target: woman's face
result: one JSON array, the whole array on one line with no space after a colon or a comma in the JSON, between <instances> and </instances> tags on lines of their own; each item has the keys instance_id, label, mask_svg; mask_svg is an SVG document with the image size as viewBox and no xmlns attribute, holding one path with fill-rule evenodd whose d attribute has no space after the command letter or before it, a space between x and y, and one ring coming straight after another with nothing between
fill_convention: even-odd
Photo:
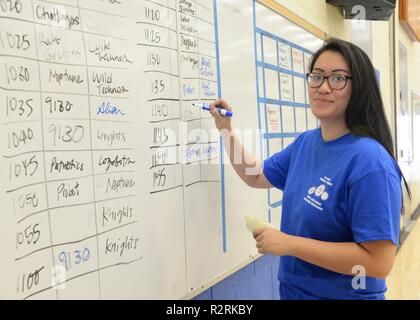
<instances>
[{"instance_id":1,"label":"woman's face","mask_svg":"<svg viewBox=\"0 0 420 320\"><path fill-rule=\"evenodd\" d=\"M322 84L319 88L313 88L309 87L309 97L312 113L321 121L343 121L345 118L345 112L351 96L352 88L351 80L348 80L346 86L341 90L333 90L326 79ZM312 73L317 76L323 76L338 75L351 77L349 66L343 56L339 53L332 51L326 51L320 55L315 64Z\"/></svg>"}]
</instances>

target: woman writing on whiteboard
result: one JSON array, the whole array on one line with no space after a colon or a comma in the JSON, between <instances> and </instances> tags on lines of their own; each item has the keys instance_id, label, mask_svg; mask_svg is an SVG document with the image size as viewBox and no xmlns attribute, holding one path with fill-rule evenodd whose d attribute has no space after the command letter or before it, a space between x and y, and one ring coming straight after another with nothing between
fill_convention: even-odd
<instances>
[{"instance_id":1,"label":"woman writing on whiteboard","mask_svg":"<svg viewBox=\"0 0 420 320\"><path fill-rule=\"evenodd\" d=\"M211 104L211 112L224 139L227 152L235 171L246 184L255 188L277 188L283 190L281 231L270 228L259 228L253 233L259 253L281 256L278 276L280 283L280 298L285 299L385 299L386 286L385 279L392 268L399 240L399 225L402 206L401 172L395 160L390 130L385 116L382 99L371 61L361 49L348 42L334 39L328 41L312 58L307 79L311 111L320 122L320 128L304 132L289 146L266 160L262 163L246 151L232 130L231 119L220 115L216 110L216 106L232 110L227 102L220 99Z\"/></svg>"}]
</instances>

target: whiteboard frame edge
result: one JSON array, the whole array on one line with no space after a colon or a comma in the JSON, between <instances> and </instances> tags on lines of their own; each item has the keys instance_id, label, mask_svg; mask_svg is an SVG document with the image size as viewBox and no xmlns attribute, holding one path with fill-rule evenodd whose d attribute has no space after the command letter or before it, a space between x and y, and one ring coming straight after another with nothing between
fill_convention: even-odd
<instances>
[{"instance_id":1,"label":"whiteboard frame edge","mask_svg":"<svg viewBox=\"0 0 420 320\"><path fill-rule=\"evenodd\" d=\"M293 12L277 2L273 0L256 0L256 1L286 18L287 19L301 27L319 38L324 41L328 39L327 33L323 31L311 23L307 21Z\"/></svg>"},{"instance_id":2,"label":"whiteboard frame edge","mask_svg":"<svg viewBox=\"0 0 420 320\"><path fill-rule=\"evenodd\" d=\"M264 255L260 254L255 254L243 262L233 268L211 280L200 287L188 293L183 297L179 299L182 300L190 300L195 297L222 281L231 275L235 273L245 267L251 263L255 262L257 259L262 257Z\"/></svg>"}]
</instances>

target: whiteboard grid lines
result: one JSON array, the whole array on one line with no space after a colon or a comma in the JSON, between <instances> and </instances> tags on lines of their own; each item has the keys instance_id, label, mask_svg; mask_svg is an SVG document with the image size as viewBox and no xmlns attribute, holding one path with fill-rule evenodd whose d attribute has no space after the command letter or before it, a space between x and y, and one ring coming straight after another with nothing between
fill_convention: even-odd
<instances>
[{"instance_id":1,"label":"whiteboard grid lines","mask_svg":"<svg viewBox=\"0 0 420 320\"><path fill-rule=\"evenodd\" d=\"M6 101L0 128L8 132L0 159L4 161L5 195L10 201L5 208L12 213L4 225L17 228L18 236L16 247L6 244L13 252L7 257L20 273L15 279L8 279L7 286L18 284L22 288L10 293L18 298L65 299L76 296L98 299L118 294L126 285L124 281L114 283L112 275L129 269L122 268L106 272L102 270L131 264L144 258L145 272L157 258L151 257L143 238L152 236L147 230L143 236L142 215L160 211L148 210L149 200L159 203L155 209L174 210L179 237L180 260L173 266L181 280L168 294L184 295L199 287L195 283L196 263L191 261L191 252L197 250L189 241L197 236L190 228L192 209L190 201L221 201L222 206L216 205L211 210L222 211L222 217L203 217L223 231L214 246L218 254L225 254L227 242L223 162L223 143L220 139L200 137L198 142L191 135L196 127L209 131L215 129L211 115L192 107L191 102L215 101L221 95L220 70L216 0L197 1L163 0L168 6L160 4L155 0L143 0L139 3L112 1L95 5L81 1L30 0L21 2L23 11L3 11L0 45L5 50L0 53L0 60L6 64L6 74L1 77L0 98ZM42 236L31 243L26 243L28 226ZM24 48L9 41L13 35L24 37ZM146 285L123 294L137 293L150 287ZM77 254L87 251L87 260L79 261ZM175 140L168 133L168 129L178 129ZM30 285L22 284L29 278L36 283ZM168 47L158 45L166 43L166 32L169 36ZM64 292L60 284L71 283ZM148 135L153 127L153 142ZM144 265L133 266L142 272ZM152 91L147 85L153 78ZM134 280L143 279L143 275L136 275ZM143 28L150 32L140 33ZM130 11L134 8L145 11Z\"/></svg>"},{"instance_id":2,"label":"whiteboard grid lines","mask_svg":"<svg viewBox=\"0 0 420 320\"><path fill-rule=\"evenodd\" d=\"M89 271L70 278L63 282L60 282L54 285L35 292L25 297L23 300L26 300L31 297L51 289L55 287L59 287L61 285L65 283L67 283L75 279L94 273L107 269L115 267L122 265L129 265L135 262L139 261L143 259L143 256L140 257L126 262L120 262L106 266Z\"/></svg>"},{"instance_id":3,"label":"whiteboard grid lines","mask_svg":"<svg viewBox=\"0 0 420 320\"><path fill-rule=\"evenodd\" d=\"M202 180L194 182L184 185L186 186L184 187L190 187L197 184L202 183L221 183L221 181L219 180Z\"/></svg>"},{"instance_id":4,"label":"whiteboard grid lines","mask_svg":"<svg viewBox=\"0 0 420 320\"><path fill-rule=\"evenodd\" d=\"M99 237L100 236L111 232L128 226L139 222L136 220L126 224L115 227L108 230L103 231L99 233L96 232L95 234L88 236L78 240L52 244L49 246L37 249L26 254L22 256L18 257L15 258L15 261L18 261L31 255L37 252L43 251L48 249L66 245L75 244L83 242L90 239ZM99 253L99 246L97 250ZM97 223L96 220L95 223Z\"/></svg>"},{"instance_id":5,"label":"whiteboard grid lines","mask_svg":"<svg viewBox=\"0 0 420 320\"><path fill-rule=\"evenodd\" d=\"M62 28L58 28L60 29L73 32L76 32L88 34L99 36L103 36L122 41L128 42L128 39L112 36L105 34L98 33L74 29ZM28 20L26 19L10 17L0 16L0 19L4 19L13 20L30 23L31 24L43 26L47 27L51 27L51 24L46 23L42 23Z\"/></svg>"},{"instance_id":6,"label":"whiteboard grid lines","mask_svg":"<svg viewBox=\"0 0 420 320\"><path fill-rule=\"evenodd\" d=\"M142 24L149 25L157 27L171 31L175 33L176 33L176 30L175 30L171 28L160 25L154 23L139 21L137 21L136 24Z\"/></svg>"},{"instance_id":7,"label":"whiteboard grid lines","mask_svg":"<svg viewBox=\"0 0 420 320\"><path fill-rule=\"evenodd\" d=\"M54 91L42 91L38 90L22 89L13 89L5 88L0 86L0 90L15 92L23 92L40 93L44 93L44 94L48 93L53 94L57 94L83 96L88 96L88 94L84 93L68 92L64 91L60 92ZM109 99L122 99L120 100L128 99L132 99L129 97L117 97L113 96L97 95L89 95L92 97L104 98Z\"/></svg>"},{"instance_id":8,"label":"whiteboard grid lines","mask_svg":"<svg viewBox=\"0 0 420 320\"><path fill-rule=\"evenodd\" d=\"M3 155L3 158L7 158L8 159L17 157L23 155L33 153L37 153L46 152L50 153L57 152L75 152L94 151L126 151L135 150L132 148L128 148L108 149L101 149L95 148L97 149L66 149L60 150L62 149L51 150L47 149L43 150L38 150L28 151L12 155Z\"/></svg>"},{"instance_id":9,"label":"whiteboard grid lines","mask_svg":"<svg viewBox=\"0 0 420 320\"><path fill-rule=\"evenodd\" d=\"M183 185L179 185L177 186L165 189L154 191L148 192L151 194L155 194L163 192L165 192L176 189L183 187Z\"/></svg>"},{"instance_id":10,"label":"whiteboard grid lines","mask_svg":"<svg viewBox=\"0 0 420 320\"><path fill-rule=\"evenodd\" d=\"M164 119L160 120L150 121L147 123L152 124L153 124L165 122L176 121L181 121L181 118L167 118L169 119Z\"/></svg>"},{"instance_id":11,"label":"whiteboard grid lines","mask_svg":"<svg viewBox=\"0 0 420 320\"><path fill-rule=\"evenodd\" d=\"M158 70L147 70L142 73L155 73L164 74L177 78L179 78L179 75L173 74L172 73Z\"/></svg>"},{"instance_id":12,"label":"whiteboard grid lines","mask_svg":"<svg viewBox=\"0 0 420 320\"><path fill-rule=\"evenodd\" d=\"M143 0L146 2L154 4L158 6L160 6L167 9L174 11L176 11L176 10L168 5L166 6L160 3L155 2L150 0Z\"/></svg>"},{"instance_id":13,"label":"whiteboard grid lines","mask_svg":"<svg viewBox=\"0 0 420 320\"><path fill-rule=\"evenodd\" d=\"M79 10L79 14L80 14L80 10L84 10L102 14L107 15L113 16L121 18L127 18L124 16L118 15L113 13L103 12L99 10L92 9L69 4L65 4L65 6L74 8ZM60 3L58 3L53 1L43 0L38 0L38 1L51 4L55 4L56 5Z\"/></svg>"},{"instance_id":14,"label":"whiteboard grid lines","mask_svg":"<svg viewBox=\"0 0 420 320\"><path fill-rule=\"evenodd\" d=\"M71 207L75 207L84 206L92 204L97 204L103 202L107 201L123 199L135 197L137 196L135 193L134 195L130 195L118 197L95 201L97 202L95 203L92 201L87 202L83 203L79 203L75 204L67 205L52 207L49 210L53 211L57 209L67 208ZM47 209L43 209L33 213L29 214L17 221L17 224L19 224L25 220L30 217L38 214L47 211ZM54 212L51 213L54 214Z\"/></svg>"},{"instance_id":15,"label":"whiteboard grid lines","mask_svg":"<svg viewBox=\"0 0 420 320\"><path fill-rule=\"evenodd\" d=\"M178 50L170 47L157 45L145 44L140 42L136 44L139 46L151 47L156 48L167 49L169 50L176 51Z\"/></svg>"},{"instance_id":16,"label":"whiteboard grid lines","mask_svg":"<svg viewBox=\"0 0 420 320\"><path fill-rule=\"evenodd\" d=\"M47 205L46 211L48 220L50 244L52 244L52 237L51 218L50 216L49 205L48 188L45 182L47 169L46 171L45 152L45 140L42 134L42 150L43 148L42 156L44 167L44 183L45 189L44 189L46 197ZM38 76L40 89L39 94L42 100L42 86L40 68L40 64L38 60L37 64L38 68ZM40 110L41 120L41 131L44 132L44 128L43 127L44 123L43 118L43 111L41 106ZM33 0L31 0L32 12L32 17L35 22L35 12L34 7ZM56 265L55 261L54 252L51 247L51 256L53 265ZM33 25L35 38L36 43L38 43L37 39L36 28L35 24ZM36 44L36 55L39 60L39 51L38 44ZM55 293L57 299L59 298L57 289Z\"/></svg>"},{"instance_id":17,"label":"whiteboard grid lines","mask_svg":"<svg viewBox=\"0 0 420 320\"><path fill-rule=\"evenodd\" d=\"M50 240L50 244L52 244L52 235L51 218L49 205L48 188L45 182L46 178L46 172L45 149L45 142L43 134L42 136L42 150L43 148L42 156L44 164L44 182L46 197L47 206L46 210L48 219L49 231ZM36 44L36 52L38 61L37 62L38 69L39 71L38 76L39 78L40 98L42 101L42 88L40 68L39 54L39 50L36 31L36 26L34 23L34 33ZM41 131L44 132L44 127L43 111L41 106L40 110L41 118ZM54 254L54 252L51 248L51 254L53 265L56 265ZM32 7L33 13L33 19L35 22L35 16L33 4L33 0L31 0ZM55 292L57 299L58 297L58 291Z\"/></svg>"},{"instance_id":18,"label":"whiteboard grid lines","mask_svg":"<svg viewBox=\"0 0 420 320\"><path fill-rule=\"evenodd\" d=\"M185 185L185 168L182 164L181 169L182 176L181 183L182 184L172 188L167 189L169 190L181 188L182 195L183 221L183 230L184 243L183 248L185 253L184 256L184 262L185 266L184 273L186 281L185 282L185 291L188 292L187 284L188 274L187 243L186 213L185 192L184 183ZM180 16L179 9L175 11L176 22L177 38L176 36L177 54L177 70L179 77L178 95L179 97L178 106L178 110L182 120L185 120L185 115L183 111L182 101L181 100L183 96L182 87L184 81L183 76L181 72L181 64L179 61L180 52L181 48L179 31L180 27ZM178 142L181 146L183 144L182 137L180 137ZM175 5L179 5L179 1L175 0ZM169 0L166 1L169 3ZM173 90L173 88L170 89Z\"/></svg>"},{"instance_id":19,"label":"whiteboard grid lines","mask_svg":"<svg viewBox=\"0 0 420 320\"><path fill-rule=\"evenodd\" d=\"M46 180L38 183L28 184L25 185L14 189L7 190L6 193L12 193L19 190L29 187L39 185L39 184L50 183L65 181L70 181L74 180L83 179L96 176L111 175L126 173L132 173L135 171L116 171L118 172L99 173L91 174L83 176L79 176L71 178L67 178L51 180Z\"/></svg>"},{"instance_id":20,"label":"whiteboard grid lines","mask_svg":"<svg viewBox=\"0 0 420 320\"><path fill-rule=\"evenodd\" d=\"M0 57L14 58L32 61L48 64L61 65L72 67L80 67L99 68L103 68L103 66L96 65L82 64L68 63L52 61L45 60L41 59L37 59L29 57L25 57L14 55L0 54ZM105 68L120 70L124 70L126 71L130 69L126 67L124 67L108 66Z\"/></svg>"},{"instance_id":21,"label":"whiteboard grid lines","mask_svg":"<svg viewBox=\"0 0 420 320\"><path fill-rule=\"evenodd\" d=\"M29 120L21 120L6 122L5 122L1 125L4 126L12 124L27 123L38 122L41 120L39 119L31 119ZM94 119L92 121L116 123L133 124L133 122L131 121L115 120L107 119ZM44 116L44 121L63 120L69 120L74 121L85 120L87 119L81 118L45 118Z\"/></svg>"}]
</instances>

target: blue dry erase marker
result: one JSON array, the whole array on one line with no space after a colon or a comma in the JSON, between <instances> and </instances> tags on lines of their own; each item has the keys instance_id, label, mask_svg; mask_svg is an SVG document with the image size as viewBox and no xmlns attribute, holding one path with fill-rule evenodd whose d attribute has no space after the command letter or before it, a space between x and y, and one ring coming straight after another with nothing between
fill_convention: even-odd
<instances>
[{"instance_id":1,"label":"blue dry erase marker","mask_svg":"<svg viewBox=\"0 0 420 320\"><path fill-rule=\"evenodd\" d=\"M227 117L231 117L233 116L233 112L225 109L216 107L217 111L222 115ZM205 103L195 103L192 105L200 108L203 110L210 111L210 105Z\"/></svg>"}]
</instances>

